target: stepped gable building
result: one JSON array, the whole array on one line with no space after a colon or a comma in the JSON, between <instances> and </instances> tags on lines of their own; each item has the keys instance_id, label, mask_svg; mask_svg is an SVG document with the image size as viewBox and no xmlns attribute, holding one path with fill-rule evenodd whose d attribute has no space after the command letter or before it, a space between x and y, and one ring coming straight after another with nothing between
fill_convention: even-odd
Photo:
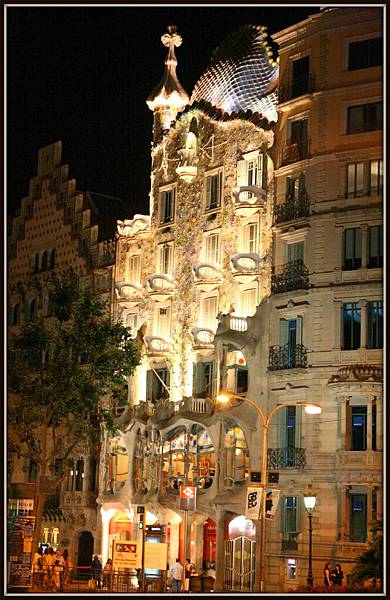
<instances>
[{"instance_id":1,"label":"stepped gable building","mask_svg":"<svg viewBox=\"0 0 390 600\"><path fill-rule=\"evenodd\" d=\"M71 268L86 282L94 286L107 298L111 298L111 280L115 257L115 232L118 215L126 215L126 205L118 199L91 192L78 192L75 180L69 177L69 166L61 162L62 143L58 141L39 150L37 175L31 178L28 195L21 202L21 208L10 224L8 259L8 293L9 325L11 330L40 316L50 318L49 290L51 274L65 272ZM98 483L98 474L96 450L86 447L78 447L73 452L74 468L70 469L68 478L59 486L55 494L47 498L40 541L54 546L67 546L77 565L78 558L90 564L90 553L98 549L100 542L97 538L97 514L96 499ZM38 474L35 461L13 456L10 483L10 498L34 498L35 484Z\"/></svg>"},{"instance_id":2,"label":"stepped gable building","mask_svg":"<svg viewBox=\"0 0 390 600\"><path fill-rule=\"evenodd\" d=\"M175 50L182 40L173 26L161 39L169 49L162 81L146 101L154 114L150 203L150 214L118 221L114 310L143 342L143 359L129 383L129 405L119 418L121 435L114 439L107 438L102 456L104 485L100 492L103 557L110 555L113 540L138 538L137 504L146 505L147 524L160 523L169 548L168 561L189 556L199 570L211 561L216 563L215 591L260 591L260 522L245 518L246 489L254 471L261 469L263 428L246 396L267 414L282 402L291 404L275 413L269 428L267 465L274 478L269 481L277 506L274 519L265 521L263 573L265 592L285 592L307 582L309 541L303 498L309 483L318 497L314 514L313 582L322 584L325 561L340 562L346 574L369 540L371 523L383 516L382 467L383 410L382 191L382 12L379 8L328 8L272 36L280 51L279 67L270 55L263 27L247 26L232 34L214 55L211 65L196 84L190 100L177 80ZM196 511L181 512L178 495L182 483L197 487ZM224 389L244 397L230 409L217 408L216 395ZM315 402L321 405L322 415L308 415L296 403Z\"/></svg>"}]
</instances>

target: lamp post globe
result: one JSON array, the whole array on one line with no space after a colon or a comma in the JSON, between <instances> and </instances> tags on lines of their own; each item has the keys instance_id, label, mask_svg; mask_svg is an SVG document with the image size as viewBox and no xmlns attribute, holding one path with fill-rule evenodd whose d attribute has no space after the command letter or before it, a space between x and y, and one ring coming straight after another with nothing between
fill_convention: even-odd
<instances>
[{"instance_id":1,"label":"lamp post globe","mask_svg":"<svg viewBox=\"0 0 390 600\"><path fill-rule=\"evenodd\" d=\"M315 509L316 501L316 495L312 492L312 487L309 483L307 492L304 495L304 506L309 518L309 562L307 580L307 584L311 587L313 587L313 583L312 562L312 516Z\"/></svg>"}]
</instances>

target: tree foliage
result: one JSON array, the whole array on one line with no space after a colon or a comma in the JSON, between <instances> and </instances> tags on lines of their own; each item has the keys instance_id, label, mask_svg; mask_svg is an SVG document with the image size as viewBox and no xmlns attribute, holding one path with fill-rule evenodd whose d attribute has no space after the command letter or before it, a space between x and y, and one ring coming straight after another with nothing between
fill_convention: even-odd
<instances>
[{"instance_id":1,"label":"tree foliage","mask_svg":"<svg viewBox=\"0 0 390 600\"><path fill-rule=\"evenodd\" d=\"M376 522L371 530L374 534L372 539L369 543L369 547L357 558L356 565L349 575L351 583L360 582L370 579L383 579L383 541L382 522Z\"/></svg>"},{"instance_id":2,"label":"tree foliage","mask_svg":"<svg viewBox=\"0 0 390 600\"><path fill-rule=\"evenodd\" d=\"M9 415L8 436L9 451L32 458L41 466L46 465L58 478L66 469L66 460L78 442L98 443L103 424L110 433L116 433L115 419L110 408L113 402L127 402L127 385L125 376L130 375L140 360L139 349L130 332L121 322L114 322L107 303L88 287L83 287L73 271L69 271L65 276L53 276L51 294L52 317L31 321L21 326L18 332L10 335L8 363ZM51 443L45 449L41 432L46 429L51 435Z\"/></svg>"}]
</instances>

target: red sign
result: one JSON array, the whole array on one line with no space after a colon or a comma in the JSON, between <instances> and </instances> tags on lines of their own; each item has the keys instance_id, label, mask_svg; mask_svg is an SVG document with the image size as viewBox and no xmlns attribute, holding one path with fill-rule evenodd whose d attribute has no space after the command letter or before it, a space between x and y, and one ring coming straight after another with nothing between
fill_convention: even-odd
<instances>
[{"instance_id":1,"label":"red sign","mask_svg":"<svg viewBox=\"0 0 390 600\"><path fill-rule=\"evenodd\" d=\"M196 511L196 486L180 486L179 491L179 506L180 510L187 510Z\"/></svg>"}]
</instances>

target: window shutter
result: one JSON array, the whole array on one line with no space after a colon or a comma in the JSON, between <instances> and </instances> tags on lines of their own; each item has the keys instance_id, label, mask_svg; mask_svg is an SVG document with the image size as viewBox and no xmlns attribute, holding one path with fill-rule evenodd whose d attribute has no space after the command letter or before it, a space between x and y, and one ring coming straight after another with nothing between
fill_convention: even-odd
<instances>
[{"instance_id":1,"label":"window shutter","mask_svg":"<svg viewBox=\"0 0 390 600\"><path fill-rule=\"evenodd\" d=\"M153 371L149 370L147 371L146 386L146 399L147 401L151 401L153 397L153 385L154 377Z\"/></svg>"},{"instance_id":2,"label":"window shutter","mask_svg":"<svg viewBox=\"0 0 390 600\"><path fill-rule=\"evenodd\" d=\"M281 532L284 533L286 532L286 523L285 512L286 496L284 495L280 495L279 502L280 509L279 522L279 527Z\"/></svg>"},{"instance_id":3,"label":"window shutter","mask_svg":"<svg viewBox=\"0 0 390 600\"><path fill-rule=\"evenodd\" d=\"M362 256L362 232L360 228L356 228L355 231L355 258L361 258Z\"/></svg>"},{"instance_id":4,"label":"window shutter","mask_svg":"<svg viewBox=\"0 0 390 600\"><path fill-rule=\"evenodd\" d=\"M246 186L247 184L247 177L248 165L247 161L243 160L237 162L237 186Z\"/></svg>"},{"instance_id":5,"label":"window shutter","mask_svg":"<svg viewBox=\"0 0 390 600\"><path fill-rule=\"evenodd\" d=\"M262 154L262 152L259 156L259 160L261 156L261 160L262 164L261 166L261 170L259 171L261 174L259 178L259 185L263 188L261 189L267 190L268 180L268 168L267 170L268 164L267 166L268 160L268 156L266 153Z\"/></svg>"},{"instance_id":6,"label":"window shutter","mask_svg":"<svg viewBox=\"0 0 390 600\"><path fill-rule=\"evenodd\" d=\"M218 175L218 190L217 197L218 201L216 205L221 206L222 200L222 171L220 171Z\"/></svg>"},{"instance_id":7,"label":"window shutter","mask_svg":"<svg viewBox=\"0 0 390 600\"><path fill-rule=\"evenodd\" d=\"M297 323L296 328L296 343L298 344L302 344L303 342L303 317L301 316L297 316L296 323Z\"/></svg>"},{"instance_id":8,"label":"window shutter","mask_svg":"<svg viewBox=\"0 0 390 600\"><path fill-rule=\"evenodd\" d=\"M301 173L299 179L299 195L303 195L302 194L305 190L305 174L303 173Z\"/></svg>"},{"instance_id":9,"label":"window shutter","mask_svg":"<svg viewBox=\"0 0 390 600\"><path fill-rule=\"evenodd\" d=\"M288 320L284 319L280 319L280 346L285 346L288 342Z\"/></svg>"},{"instance_id":10,"label":"window shutter","mask_svg":"<svg viewBox=\"0 0 390 600\"><path fill-rule=\"evenodd\" d=\"M280 448L284 448L286 445L286 423L287 409L286 407L279 410L278 417L277 440L277 447Z\"/></svg>"},{"instance_id":11,"label":"window shutter","mask_svg":"<svg viewBox=\"0 0 390 600\"><path fill-rule=\"evenodd\" d=\"M294 192L294 179L293 179L289 177L286 180L286 195L289 196L293 196Z\"/></svg>"},{"instance_id":12,"label":"window shutter","mask_svg":"<svg viewBox=\"0 0 390 600\"><path fill-rule=\"evenodd\" d=\"M295 409L295 447L300 449L301 445L301 432L302 426L301 428L302 422L302 407L296 406Z\"/></svg>"},{"instance_id":13,"label":"window shutter","mask_svg":"<svg viewBox=\"0 0 390 600\"><path fill-rule=\"evenodd\" d=\"M218 363L217 361L213 361L211 367L212 371L211 390L211 397L214 398L217 396L219 389L218 381L219 375Z\"/></svg>"},{"instance_id":14,"label":"window shutter","mask_svg":"<svg viewBox=\"0 0 390 600\"><path fill-rule=\"evenodd\" d=\"M212 190L212 177L208 176L206 179L206 208L208 208L211 206Z\"/></svg>"},{"instance_id":15,"label":"window shutter","mask_svg":"<svg viewBox=\"0 0 390 600\"><path fill-rule=\"evenodd\" d=\"M193 386L192 395L196 398L199 392L198 381L198 374L199 364L197 363L193 363L193 375L192 388Z\"/></svg>"},{"instance_id":16,"label":"window shutter","mask_svg":"<svg viewBox=\"0 0 390 600\"><path fill-rule=\"evenodd\" d=\"M260 151L257 158L257 170L255 184L262 187L263 183L263 155Z\"/></svg>"},{"instance_id":17,"label":"window shutter","mask_svg":"<svg viewBox=\"0 0 390 600\"><path fill-rule=\"evenodd\" d=\"M303 528L303 514L305 509L304 508L303 497L301 496L297 496L296 499L296 530L297 532L301 532Z\"/></svg>"}]
</instances>

